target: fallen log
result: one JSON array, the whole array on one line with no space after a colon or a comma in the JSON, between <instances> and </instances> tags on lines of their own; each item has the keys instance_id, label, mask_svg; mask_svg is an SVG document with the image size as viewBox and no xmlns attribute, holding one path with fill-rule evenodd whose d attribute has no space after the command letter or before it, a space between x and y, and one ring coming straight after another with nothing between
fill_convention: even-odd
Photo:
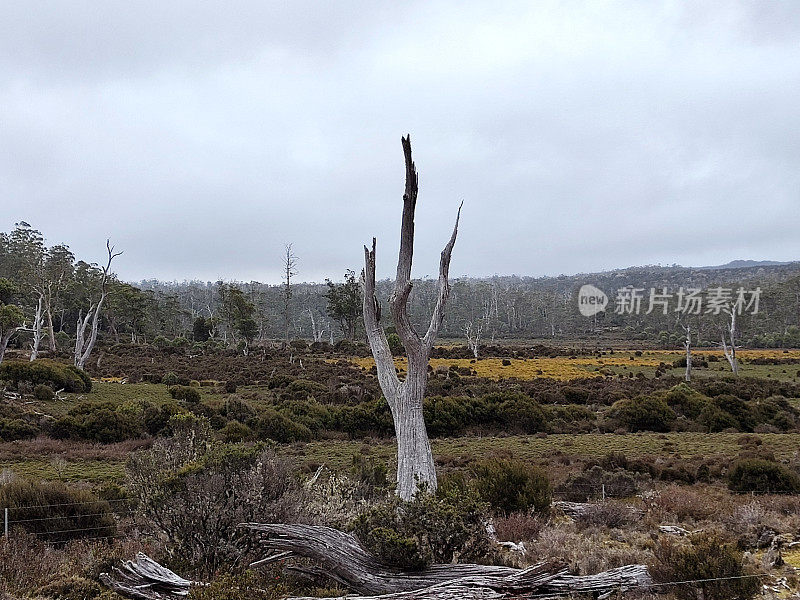
<instances>
[{"instance_id":1,"label":"fallen log","mask_svg":"<svg viewBox=\"0 0 800 600\"><path fill-rule=\"evenodd\" d=\"M523 569L501 566L469 564L436 564L417 572L404 572L385 565L364 549L352 535L328 527L294 524L268 524L248 523L241 526L259 534L261 545L272 555L253 564L263 564L276 557L285 558L300 557L313 560L320 567L294 566L288 568L317 575L323 574L355 591L363 596L346 595L347 600L500 600L534 595L538 598L559 597L570 594L591 593L599 595L649 585L651 581L645 565L630 565L589 576L574 576L558 561L544 561ZM177 600L186 597L191 586L204 584L184 579L140 553L134 561L126 561L121 568L114 568L113 576L101 574L101 581L121 595L140 600Z\"/></svg>"}]
</instances>

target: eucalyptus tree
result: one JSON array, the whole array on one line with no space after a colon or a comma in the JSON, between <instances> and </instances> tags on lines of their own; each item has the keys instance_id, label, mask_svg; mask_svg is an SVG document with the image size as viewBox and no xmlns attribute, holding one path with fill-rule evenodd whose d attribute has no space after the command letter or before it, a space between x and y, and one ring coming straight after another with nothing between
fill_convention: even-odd
<instances>
[{"instance_id":1,"label":"eucalyptus tree","mask_svg":"<svg viewBox=\"0 0 800 600\"><path fill-rule=\"evenodd\" d=\"M394 290L390 299L390 308L394 325L408 356L408 368L404 381L399 379L385 331L381 323L380 304L375 294L376 268L376 241L373 237L371 249L365 246L365 265L363 311L366 333L376 365L379 383L392 413L398 447L397 492L402 499L410 501L420 487L432 492L437 488L436 473L430 444L423 416L423 399L427 383L427 371L430 354L445 314L445 308L450 290L448 279L451 256L456 239L461 207L458 212L452 233L440 257L437 300L425 335L421 338L414 329L408 316L407 305L412 290L411 273L414 237L414 217L418 191L418 176L412 157L410 136L402 138L405 161L406 176L402 218L400 246Z\"/></svg>"},{"instance_id":2,"label":"eucalyptus tree","mask_svg":"<svg viewBox=\"0 0 800 600\"><path fill-rule=\"evenodd\" d=\"M100 296L96 304L91 304L83 319L79 314L76 330L76 342L74 352L74 363L76 367L83 369L96 343L100 315L103 305L107 298L109 282L112 275L111 270L111 265L114 258L122 254L122 252L114 252L115 248L110 243L108 239L106 245L108 258L106 263L102 268L102 274L100 284ZM86 333L91 319L91 328L87 339Z\"/></svg>"},{"instance_id":3,"label":"eucalyptus tree","mask_svg":"<svg viewBox=\"0 0 800 600\"><path fill-rule=\"evenodd\" d=\"M327 302L327 313L330 318L338 323L344 336L349 340L354 340L361 316L363 301L361 287L354 271L348 269L345 273L343 283L335 283L326 278L327 291L325 295Z\"/></svg>"}]
</instances>

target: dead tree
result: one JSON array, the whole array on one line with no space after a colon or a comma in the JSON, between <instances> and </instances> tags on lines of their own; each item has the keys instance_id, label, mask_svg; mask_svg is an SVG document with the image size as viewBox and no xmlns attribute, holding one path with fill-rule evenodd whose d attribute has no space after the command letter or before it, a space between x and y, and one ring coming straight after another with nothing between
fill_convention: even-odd
<instances>
[{"instance_id":1,"label":"dead tree","mask_svg":"<svg viewBox=\"0 0 800 600\"><path fill-rule=\"evenodd\" d=\"M726 341L726 332L722 331L722 342L723 352L733 372L734 376L738 376L738 362L736 356L736 345L735 341L736 327L736 307L730 310L731 317L730 324L728 333L730 337L730 347L727 346Z\"/></svg>"},{"instance_id":2,"label":"dead tree","mask_svg":"<svg viewBox=\"0 0 800 600\"><path fill-rule=\"evenodd\" d=\"M573 577L559 561L543 561L524 569L501 566L469 564L435 564L421 571L405 572L386 566L365 550L353 536L328 527L293 524L246 524L242 526L260 535L262 547L271 553L265 558L254 563L250 567L273 563L282 560L301 559L287 568L311 577L325 576L366 597L347 595L340 598L372 598L384 600L505 599L525 597L561 596L574 593L597 594L648 586L651 582L646 565L628 565L593 575ZM126 561L111 574L101 574L101 582L125 597L156 600L185 598L191 586L205 584L184 579L139 552L135 561ZM302 559L312 559L316 565L310 565Z\"/></svg>"},{"instance_id":3,"label":"dead tree","mask_svg":"<svg viewBox=\"0 0 800 600\"><path fill-rule=\"evenodd\" d=\"M297 273L296 267L298 258L293 252L292 243L285 245L284 266L284 288L283 293L285 329L284 343L288 346L290 341L291 303L292 293L291 280Z\"/></svg>"},{"instance_id":4,"label":"dead tree","mask_svg":"<svg viewBox=\"0 0 800 600\"><path fill-rule=\"evenodd\" d=\"M690 325L685 325L686 337L684 343L686 354L685 382L691 382L692 357L691 350L691 332Z\"/></svg>"},{"instance_id":5,"label":"dead tree","mask_svg":"<svg viewBox=\"0 0 800 600\"><path fill-rule=\"evenodd\" d=\"M366 333L376 364L379 382L392 414L398 447L397 492L402 499L411 500L421 484L429 491L435 491L437 483L431 448L423 417L422 403L427 383L427 370L430 353L442 322L450 289L448 278L451 255L456 239L461 208L459 207L454 228L440 258L437 301L426 334L421 339L414 329L407 312L407 303L412 289L411 276L414 235L414 218L418 187L418 178L411 152L410 136L402 138L406 170L406 176L400 245L395 286L390 299L390 306L394 325L408 356L408 368L404 381L399 380L385 332L380 320L380 304L375 295L376 239L372 239L372 248L364 247L365 265L363 310Z\"/></svg>"},{"instance_id":6,"label":"dead tree","mask_svg":"<svg viewBox=\"0 0 800 600\"><path fill-rule=\"evenodd\" d=\"M314 342L322 342L325 330L321 322L319 328L318 326L312 310L311 308L307 308L310 317L312 329L312 336Z\"/></svg>"},{"instance_id":7,"label":"dead tree","mask_svg":"<svg viewBox=\"0 0 800 600\"><path fill-rule=\"evenodd\" d=\"M480 338L482 331L482 325L480 322L475 326L471 320L464 325L465 334L468 348L471 350L475 358L478 359Z\"/></svg>"},{"instance_id":8,"label":"dead tree","mask_svg":"<svg viewBox=\"0 0 800 600\"><path fill-rule=\"evenodd\" d=\"M44 313L45 295L43 291L38 291L38 299L36 311L35 310L33 325L31 330L33 335L29 362L33 362L38 356L40 346L42 338L42 332L44 317Z\"/></svg>"},{"instance_id":9,"label":"dead tree","mask_svg":"<svg viewBox=\"0 0 800 600\"><path fill-rule=\"evenodd\" d=\"M75 351L74 352L74 365L82 370L86 362L90 356L96 342L101 309L108 295L108 283L111 265L114 258L122 254L124 252L114 252L114 247L107 239L107 246L108 259L106 265L102 268L101 289L101 294L97 304L92 304L84 317L79 314L77 326ZM91 318L91 332L87 341L86 337L86 331Z\"/></svg>"}]
</instances>

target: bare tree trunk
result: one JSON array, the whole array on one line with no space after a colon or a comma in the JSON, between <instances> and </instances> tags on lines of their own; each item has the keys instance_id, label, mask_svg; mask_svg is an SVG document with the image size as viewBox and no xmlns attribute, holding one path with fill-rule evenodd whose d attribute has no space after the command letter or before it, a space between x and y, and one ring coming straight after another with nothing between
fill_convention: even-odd
<instances>
[{"instance_id":1,"label":"bare tree trunk","mask_svg":"<svg viewBox=\"0 0 800 600\"><path fill-rule=\"evenodd\" d=\"M735 318L736 314L736 310L734 307L731 311L731 319L729 332L730 338L730 347L727 346L724 331L722 335L722 340L723 350L725 357L729 363L734 375L738 377L738 362L736 356L735 334L736 330L736 322Z\"/></svg>"},{"instance_id":2,"label":"bare tree trunk","mask_svg":"<svg viewBox=\"0 0 800 600\"><path fill-rule=\"evenodd\" d=\"M43 314L44 293L39 293L37 307L34 318L33 329L33 336L32 347L29 361L32 362L37 359L42 336Z\"/></svg>"},{"instance_id":3,"label":"bare tree trunk","mask_svg":"<svg viewBox=\"0 0 800 600\"><path fill-rule=\"evenodd\" d=\"M480 336L482 332L482 324L478 323L475 327L471 321L466 323L465 328L465 333L468 347L472 352L475 358L478 359L479 350Z\"/></svg>"},{"instance_id":4,"label":"bare tree trunk","mask_svg":"<svg viewBox=\"0 0 800 600\"><path fill-rule=\"evenodd\" d=\"M52 307L49 301L46 311L47 325L47 330L49 341L50 351L54 354L57 350L57 346L54 329L52 314Z\"/></svg>"},{"instance_id":5,"label":"bare tree trunk","mask_svg":"<svg viewBox=\"0 0 800 600\"><path fill-rule=\"evenodd\" d=\"M415 332L407 313L407 302L412 289L411 274L414 234L414 217L418 188L418 177L411 153L410 136L402 139L405 160L406 176L400 246L395 287L389 302L394 324L408 355L408 370L404 382L399 380L385 333L380 321L380 305L375 295L375 263L376 241L373 237L372 249L365 246L365 263L363 312L366 332L378 372L378 379L393 416L398 446L397 492L402 499L411 500L421 485L429 492L435 491L437 484L434 463L422 411L422 404L427 382L427 371L429 356L444 317L444 311L450 289L448 279L450 259L455 242L460 214L460 206L451 237L441 254L438 287L438 297L428 329L423 339Z\"/></svg>"},{"instance_id":6,"label":"bare tree trunk","mask_svg":"<svg viewBox=\"0 0 800 600\"><path fill-rule=\"evenodd\" d=\"M692 360L691 349L691 334L690 327L688 324L686 327L686 338L684 343L686 352L686 360L685 381L690 383L691 379Z\"/></svg>"},{"instance_id":7,"label":"bare tree trunk","mask_svg":"<svg viewBox=\"0 0 800 600\"><path fill-rule=\"evenodd\" d=\"M19 327L13 327L3 333L0 337L0 363L2 363L9 342L12 336L18 331Z\"/></svg>"}]
</instances>

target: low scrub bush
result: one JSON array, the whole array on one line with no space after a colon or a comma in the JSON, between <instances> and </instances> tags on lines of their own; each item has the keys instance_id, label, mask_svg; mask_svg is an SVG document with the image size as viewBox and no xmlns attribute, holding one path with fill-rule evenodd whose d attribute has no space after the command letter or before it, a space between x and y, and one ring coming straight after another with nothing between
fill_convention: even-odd
<instances>
[{"instance_id":1,"label":"low scrub bush","mask_svg":"<svg viewBox=\"0 0 800 600\"><path fill-rule=\"evenodd\" d=\"M116 407L110 402L93 403L83 402L69 410L67 414L56 420L51 427L51 435L58 439L86 440L104 443L112 443L140 437L145 433L141 415L124 407Z\"/></svg>"},{"instance_id":2,"label":"low scrub bush","mask_svg":"<svg viewBox=\"0 0 800 600\"><path fill-rule=\"evenodd\" d=\"M54 390L64 390L68 392L83 393L91 391L92 385L91 378L83 371L72 365L62 363L48 359L38 359L32 362L12 361L4 361L0 366L0 380L11 381L17 386L22 382L27 383L32 386L45 385Z\"/></svg>"},{"instance_id":3,"label":"low scrub bush","mask_svg":"<svg viewBox=\"0 0 800 600\"><path fill-rule=\"evenodd\" d=\"M169 388L169 392L172 398L179 401L183 401L189 404L198 404L201 400L201 396L199 391L197 388L190 386L184 386L176 385Z\"/></svg>"},{"instance_id":4,"label":"low scrub bush","mask_svg":"<svg viewBox=\"0 0 800 600\"><path fill-rule=\"evenodd\" d=\"M728 485L731 490L739 492L794 493L800 492L800 475L791 469L776 462L755 458L736 461L732 466L728 475Z\"/></svg>"},{"instance_id":5,"label":"low scrub bush","mask_svg":"<svg viewBox=\"0 0 800 600\"><path fill-rule=\"evenodd\" d=\"M675 420L675 414L669 407L664 400L654 397L638 397L618 401L611 407L611 416L618 420L632 432L641 431L647 431L664 432L669 431L671 422Z\"/></svg>"},{"instance_id":6,"label":"low scrub bush","mask_svg":"<svg viewBox=\"0 0 800 600\"><path fill-rule=\"evenodd\" d=\"M61 482L40 482L24 479L15 479L0 486L0 511L8 507L11 530L22 529L43 540L54 542L60 542L87 537L113 536L117 531L109 503L82 489L71 488Z\"/></svg>"},{"instance_id":7,"label":"low scrub bush","mask_svg":"<svg viewBox=\"0 0 800 600\"><path fill-rule=\"evenodd\" d=\"M35 438L39 431L39 427L22 419L12 419L0 418L0 441L12 441Z\"/></svg>"},{"instance_id":8,"label":"low scrub bush","mask_svg":"<svg viewBox=\"0 0 800 600\"><path fill-rule=\"evenodd\" d=\"M489 540L486 528L487 519L486 506L472 494L443 493L436 496L421 492L412 501L407 502L394 498L383 504L374 507L356 519L353 525L353 532L363 545L387 565L405 570L420 570L433 563L451 563L455 558L468 562L473 562L486 556L489 550Z\"/></svg>"},{"instance_id":9,"label":"low scrub bush","mask_svg":"<svg viewBox=\"0 0 800 600\"><path fill-rule=\"evenodd\" d=\"M206 574L241 560L250 547L235 535L240 523L257 521L278 523L294 521L300 512L299 489L290 463L263 445L226 444L215 442L207 420L191 415L177 415L169 422L174 436L157 440L151 449L134 453L127 463L127 490L136 501L138 517L167 541L175 559L187 568L191 566Z\"/></svg>"},{"instance_id":10,"label":"low scrub bush","mask_svg":"<svg viewBox=\"0 0 800 600\"><path fill-rule=\"evenodd\" d=\"M699 596L706 600L746 600L755 596L761 590L761 581L757 578L747 578L748 573L743 566L743 557L741 552L733 545L711 533L702 533L692 537L689 543L673 539L663 539L654 547L654 559L649 568L655 582L697 581L699 582L670 586L670 590L679 600L696 600Z\"/></svg>"},{"instance_id":11,"label":"low scrub bush","mask_svg":"<svg viewBox=\"0 0 800 600\"><path fill-rule=\"evenodd\" d=\"M497 512L504 515L521 511L534 511L541 514L546 514L550 506L552 491L549 480L543 470L518 460L504 459L490 459L478 463L472 467L474 477L470 482L470 486L481 500L486 502Z\"/></svg>"}]
</instances>

